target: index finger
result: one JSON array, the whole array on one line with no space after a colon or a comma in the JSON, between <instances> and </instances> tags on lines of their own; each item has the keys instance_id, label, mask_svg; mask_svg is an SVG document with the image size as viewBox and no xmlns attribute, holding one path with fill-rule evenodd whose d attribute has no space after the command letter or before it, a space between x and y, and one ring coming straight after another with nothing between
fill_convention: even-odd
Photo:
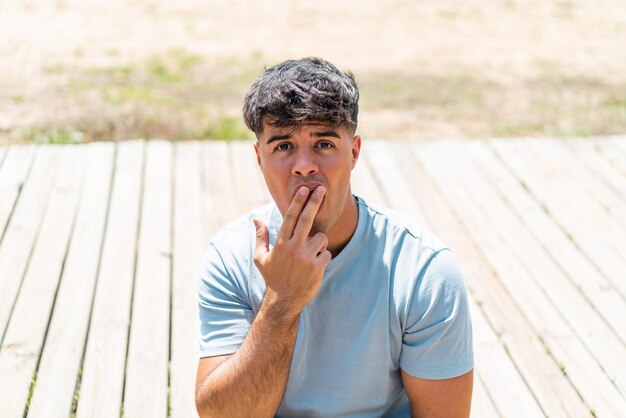
<instances>
[{"instance_id":1,"label":"index finger","mask_svg":"<svg viewBox=\"0 0 626 418\"><path fill-rule=\"evenodd\" d=\"M321 205L321 203L325 194L325 188L321 186L316 187L307 203L301 213L293 232L293 236L295 239L302 240L306 239L311 231L315 217Z\"/></svg>"},{"instance_id":2,"label":"index finger","mask_svg":"<svg viewBox=\"0 0 626 418\"><path fill-rule=\"evenodd\" d=\"M286 212L284 216L282 225L278 233L279 237L284 240L288 240L292 237L294 229L298 220L310 191L307 186L301 186L298 190Z\"/></svg>"}]
</instances>

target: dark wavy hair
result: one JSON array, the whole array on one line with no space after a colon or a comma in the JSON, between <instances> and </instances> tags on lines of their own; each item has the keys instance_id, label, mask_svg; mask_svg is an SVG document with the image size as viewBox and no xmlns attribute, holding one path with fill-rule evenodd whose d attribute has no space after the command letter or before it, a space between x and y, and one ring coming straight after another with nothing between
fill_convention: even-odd
<instances>
[{"instance_id":1,"label":"dark wavy hair","mask_svg":"<svg viewBox=\"0 0 626 418\"><path fill-rule=\"evenodd\" d=\"M258 136L263 130L264 123L276 126L294 126L309 122L320 122L335 126L345 126L355 131L357 126L359 91L353 75L349 72L342 72L329 62L315 56L296 60L287 60L268 69L254 82L244 99L243 114L245 125Z\"/></svg>"}]
</instances>

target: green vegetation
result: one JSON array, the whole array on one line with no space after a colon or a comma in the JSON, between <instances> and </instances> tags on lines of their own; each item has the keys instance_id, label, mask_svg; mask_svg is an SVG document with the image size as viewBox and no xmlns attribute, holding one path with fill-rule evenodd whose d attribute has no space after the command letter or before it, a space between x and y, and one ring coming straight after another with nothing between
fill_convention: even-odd
<instances>
[{"instance_id":1,"label":"green vegetation","mask_svg":"<svg viewBox=\"0 0 626 418\"><path fill-rule=\"evenodd\" d=\"M245 91L262 69L258 52L254 53L255 65L249 60L227 57L217 62L207 62L200 56L181 49L174 49L135 63L73 72L59 66L54 67L56 72L66 71L67 80L60 90L59 97L68 97L72 107L80 110L73 116L64 118L61 125L49 124L36 125L21 131L21 137L28 142L45 143L73 143L97 140L115 140L131 138L206 139L223 139L227 140L246 139L253 137L241 121L241 101ZM108 55L117 55L117 50L109 50Z\"/></svg>"},{"instance_id":2,"label":"green vegetation","mask_svg":"<svg viewBox=\"0 0 626 418\"><path fill-rule=\"evenodd\" d=\"M565 77L555 73L558 68L551 61L539 62L538 67L547 73L543 76L512 86L464 76L448 77L437 77L415 74L368 74L359 80L362 93L361 108L373 108L369 115L389 111L404 112L406 119L413 120L419 126L442 121L462 132L461 136L480 137L539 136L554 136L558 137L602 135L621 133L626 129L626 84L611 85L594 79ZM390 126L378 136L391 137L402 137L406 126Z\"/></svg>"},{"instance_id":3,"label":"green vegetation","mask_svg":"<svg viewBox=\"0 0 626 418\"><path fill-rule=\"evenodd\" d=\"M241 118L239 118L224 116L218 118L216 122L212 124L204 131L200 137L202 139L220 139L231 140L248 139L251 137L249 131L247 131L240 120Z\"/></svg>"},{"instance_id":4,"label":"green vegetation","mask_svg":"<svg viewBox=\"0 0 626 418\"><path fill-rule=\"evenodd\" d=\"M45 72L51 74L56 74L63 73L67 71L67 68L62 64L53 64L45 67Z\"/></svg>"},{"instance_id":5,"label":"green vegetation","mask_svg":"<svg viewBox=\"0 0 626 418\"><path fill-rule=\"evenodd\" d=\"M132 138L203 139L237 140L253 138L253 134L246 129L241 118L242 99L249 86L268 64L258 50L248 57L226 56L211 60L182 49L174 49L134 62L126 62L120 65L80 70L59 64L49 66L46 70L59 84L54 94L49 95L45 106L50 109L64 109L51 120L38 122L11 134L26 142L67 144L99 140L119 140ZM510 85L484 79L460 70L457 75L437 76L416 71L357 73L357 81L360 87L362 115L359 134L369 138L430 138L451 135L467 137L552 136L582 136L616 134L626 131L626 84L609 84L597 79L564 77L558 62L545 59L534 63L540 75L535 78ZM27 108L35 103L30 98L15 94L8 97L11 106ZM119 51L112 49L105 53L116 58ZM77 48L73 55L80 56L83 52Z\"/></svg>"},{"instance_id":6,"label":"green vegetation","mask_svg":"<svg viewBox=\"0 0 626 418\"><path fill-rule=\"evenodd\" d=\"M37 378L37 370L34 370L31 378L31 382L26 403L26 410L30 409L30 406L33 394L35 389Z\"/></svg>"},{"instance_id":7,"label":"green vegetation","mask_svg":"<svg viewBox=\"0 0 626 418\"><path fill-rule=\"evenodd\" d=\"M604 104L605 106L611 109L613 109L619 112L626 112L626 95L623 96L611 97Z\"/></svg>"},{"instance_id":8,"label":"green vegetation","mask_svg":"<svg viewBox=\"0 0 626 418\"><path fill-rule=\"evenodd\" d=\"M79 368L76 387L75 388L72 400L72 403L69 418L75 418L76 416L79 399L80 388L82 381L83 366L81 362L81 367Z\"/></svg>"},{"instance_id":9,"label":"green vegetation","mask_svg":"<svg viewBox=\"0 0 626 418\"><path fill-rule=\"evenodd\" d=\"M362 96L362 106L379 107L404 107L413 108L427 106L436 106L445 108L450 110L466 106L473 106L481 103L482 99L481 91L485 91L486 85L466 77L440 77L413 75L389 74L371 74L358 79Z\"/></svg>"},{"instance_id":10,"label":"green vegetation","mask_svg":"<svg viewBox=\"0 0 626 418\"><path fill-rule=\"evenodd\" d=\"M43 130L36 128L31 128L26 131L24 135L30 142L37 144L74 144L82 142L84 135L83 133L67 127L47 130Z\"/></svg>"}]
</instances>

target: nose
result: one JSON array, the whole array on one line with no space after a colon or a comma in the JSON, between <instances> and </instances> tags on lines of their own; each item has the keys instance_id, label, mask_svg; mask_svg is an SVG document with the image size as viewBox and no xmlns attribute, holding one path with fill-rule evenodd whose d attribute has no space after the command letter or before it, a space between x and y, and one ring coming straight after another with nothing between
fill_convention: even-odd
<instances>
[{"instance_id":1,"label":"nose","mask_svg":"<svg viewBox=\"0 0 626 418\"><path fill-rule=\"evenodd\" d=\"M305 177L314 174L318 173L318 166L313 155L307 150L300 150L295 157L295 161L292 167L292 175L297 176L303 176Z\"/></svg>"}]
</instances>

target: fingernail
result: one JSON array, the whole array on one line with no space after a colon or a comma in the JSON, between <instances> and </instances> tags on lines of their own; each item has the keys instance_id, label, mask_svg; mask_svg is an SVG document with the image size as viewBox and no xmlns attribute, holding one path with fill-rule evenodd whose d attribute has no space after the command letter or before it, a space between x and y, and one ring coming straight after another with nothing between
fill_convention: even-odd
<instances>
[{"instance_id":1,"label":"fingernail","mask_svg":"<svg viewBox=\"0 0 626 418\"><path fill-rule=\"evenodd\" d=\"M315 194L318 196L322 196L325 192L325 190L322 186L318 186L315 190Z\"/></svg>"},{"instance_id":2,"label":"fingernail","mask_svg":"<svg viewBox=\"0 0 626 418\"><path fill-rule=\"evenodd\" d=\"M258 221L257 219L253 219L253 224L254 222L255 228L259 229L258 228L259 226Z\"/></svg>"},{"instance_id":3,"label":"fingernail","mask_svg":"<svg viewBox=\"0 0 626 418\"><path fill-rule=\"evenodd\" d=\"M304 196L308 194L309 190L307 187L304 186L299 189L299 194Z\"/></svg>"}]
</instances>

